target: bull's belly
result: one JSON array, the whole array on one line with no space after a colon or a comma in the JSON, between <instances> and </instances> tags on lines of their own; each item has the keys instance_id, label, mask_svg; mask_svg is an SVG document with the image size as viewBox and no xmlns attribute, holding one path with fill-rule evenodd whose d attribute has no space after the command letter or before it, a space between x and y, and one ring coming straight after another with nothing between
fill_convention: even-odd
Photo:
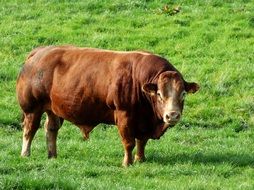
<instances>
[{"instance_id":1,"label":"bull's belly","mask_svg":"<svg viewBox=\"0 0 254 190\"><path fill-rule=\"evenodd\" d=\"M105 105L101 104L73 105L66 104L62 103L63 104L57 104L53 102L51 102L51 109L54 113L56 115L77 125L89 125L94 126L100 123L113 124L114 124L114 110L112 110Z\"/></svg>"}]
</instances>

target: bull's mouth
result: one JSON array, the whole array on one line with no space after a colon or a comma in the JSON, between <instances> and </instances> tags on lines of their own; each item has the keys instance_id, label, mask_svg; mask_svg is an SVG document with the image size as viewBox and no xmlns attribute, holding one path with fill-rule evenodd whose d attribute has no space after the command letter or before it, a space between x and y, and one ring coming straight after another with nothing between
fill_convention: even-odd
<instances>
[{"instance_id":1,"label":"bull's mouth","mask_svg":"<svg viewBox=\"0 0 254 190\"><path fill-rule=\"evenodd\" d=\"M169 126L173 126L177 124L179 120L171 120L166 122L165 121L165 125Z\"/></svg>"}]
</instances>

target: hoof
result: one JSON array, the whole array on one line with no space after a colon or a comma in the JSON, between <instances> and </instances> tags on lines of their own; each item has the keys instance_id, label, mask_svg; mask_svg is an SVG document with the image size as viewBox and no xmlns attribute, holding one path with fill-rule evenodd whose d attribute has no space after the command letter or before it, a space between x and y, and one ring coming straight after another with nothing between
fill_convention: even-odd
<instances>
[{"instance_id":1,"label":"hoof","mask_svg":"<svg viewBox=\"0 0 254 190\"><path fill-rule=\"evenodd\" d=\"M122 163L122 165L125 169L126 168L132 165L132 163Z\"/></svg>"},{"instance_id":2,"label":"hoof","mask_svg":"<svg viewBox=\"0 0 254 190\"><path fill-rule=\"evenodd\" d=\"M50 152L48 154L48 159L53 159L57 158L57 155Z\"/></svg>"},{"instance_id":3,"label":"hoof","mask_svg":"<svg viewBox=\"0 0 254 190\"><path fill-rule=\"evenodd\" d=\"M21 155L21 157L29 157L30 156L30 152L22 152Z\"/></svg>"},{"instance_id":4,"label":"hoof","mask_svg":"<svg viewBox=\"0 0 254 190\"><path fill-rule=\"evenodd\" d=\"M145 157L141 157L137 155L135 155L135 157L134 162L138 162L141 163L146 161L146 158Z\"/></svg>"},{"instance_id":5,"label":"hoof","mask_svg":"<svg viewBox=\"0 0 254 190\"><path fill-rule=\"evenodd\" d=\"M129 162L123 161L122 166L126 168L127 167L131 166L133 163L134 162Z\"/></svg>"}]
</instances>

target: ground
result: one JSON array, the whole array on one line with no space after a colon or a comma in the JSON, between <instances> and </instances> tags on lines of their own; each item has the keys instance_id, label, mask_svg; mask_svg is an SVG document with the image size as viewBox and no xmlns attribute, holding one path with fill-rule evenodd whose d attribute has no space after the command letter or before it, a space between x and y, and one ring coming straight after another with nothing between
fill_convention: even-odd
<instances>
[{"instance_id":1,"label":"ground","mask_svg":"<svg viewBox=\"0 0 254 190\"><path fill-rule=\"evenodd\" d=\"M249 0L222 1L218 0L196 1L183 0L175 1L128 0L104 1L98 0L76 1L11 1L2 1L0 11L0 46L0 151L0 189L254 189L254 65L254 2ZM147 162L140 164L135 164L127 169L121 167L123 152L117 129L113 126L100 125L92 133L89 141L83 141L79 129L69 122L65 122L59 133L58 144L58 159L47 160L45 137L43 127L37 133L32 146L32 155L28 158L20 158L22 135L22 130L20 126L20 109L17 102L15 91L15 84L18 73L29 51L38 46L67 44L116 50L147 50L163 56L172 62L183 74L186 80L200 83L201 89L197 94L188 96L186 101L183 118L177 126L169 131L159 141L149 141L147 148Z\"/></svg>"}]
</instances>

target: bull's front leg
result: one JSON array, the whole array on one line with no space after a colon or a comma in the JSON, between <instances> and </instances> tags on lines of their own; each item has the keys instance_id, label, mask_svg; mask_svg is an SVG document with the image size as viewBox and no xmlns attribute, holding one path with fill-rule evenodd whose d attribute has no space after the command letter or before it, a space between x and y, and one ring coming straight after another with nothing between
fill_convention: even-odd
<instances>
[{"instance_id":1,"label":"bull's front leg","mask_svg":"<svg viewBox=\"0 0 254 190\"><path fill-rule=\"evenodd\" d=\"M136 143L137 151L135 157L135 162L144 162L145 160L145 147L147 143L148 139L144 139L140 140L141 139L136 139Z\"/></svg>"},{"instance_id":2,"label":"bull's front leg","mask_svg":"<svg viewBox=\"0 0 254 190\"><path fill-rule=\"evenodd\" d=\"M119 129L121 137L122 137L122 141L124 149L124 157L122 165L125 167L126 167L132 164L133 162L132 152L135 146L135 138L130 136L130 134L128 128L122 128L124 129Z\"/></svg>"},{"instance_id":3,"label":"bull's front leg","mask_svg":"<svg viewBox=\"0 0 254 190\"><path fill-rule=\"evenodd\" d=\"M117 124L118 128L122 141L122 142L124 149L124 157L122 165L125 167L126 167L132 164L133 162L132 152L135 146L135 139L133 134L131 122L129 117L127 117L127 114L123 112L118 112L117 117Z\"/></svg>"}]
</instances>

